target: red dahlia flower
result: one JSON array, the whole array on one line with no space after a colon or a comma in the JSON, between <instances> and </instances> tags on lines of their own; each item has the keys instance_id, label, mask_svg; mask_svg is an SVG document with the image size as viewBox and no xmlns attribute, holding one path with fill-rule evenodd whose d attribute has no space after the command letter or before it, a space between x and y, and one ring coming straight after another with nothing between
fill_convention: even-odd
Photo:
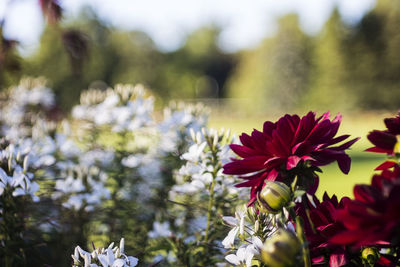
<instances>
[{"instance_id":1,"label":"red dahlia flower","mask_svg":"<svg viewBox=\"0 0 400 267\"><path fill-rule=\"evenodd\" d=\"M339 202L334 194L331 199L326 192L323 197L323 202L321 203L314 195L313 200L313 204L308 200L304 203L298 203L295 209L297 215L303 218L304 222L304 229L307 241L309 242L310 254L313 265L318 265L322 264L334 267L343 266L349 262L349 256L344 245L341 245L329 243L329 239L345 229L342 223L336 220L336 211L343 208L346 202L350 201L350 199L346 197ZM308 215L306 211L305 205L308 206Z\"/></svg>"},{"instance_id":2,"label":"red dahlia flower","mask_svg":"<svg viewBox=\"0 0 400 267\"><path fill-rule=\"evenodd\" d=\"M345 231L334 236L331 240L332 243L341 244L350 244L357 248L362 246L387 245L399 245L400 223L400 167L395 166L394 170L385 170L379 175L375 175L372 181L372 185L358 185L354 187L354 193L355 199L346 203L344 209L338 211L336 215L338 220L342 222L346 229Z\"/></svg>"},{"instance_id":3,"label":"red dahlia flower","mask_svg":"<svg viewBox=\"0 0 400 267\"><path fill-rule=\"evenodd\" d=\"M374 130L369 133L367 137L371 143L375 145L375 146L366 150L366 151L380 153L385 153L394 157L395 153L395 144L396 146L398 136L400 136L400 112L395 118L387 118L384 120L387 130L379 131L381 130ZM382 170L393 167L397 163L393 161L387 161L382 164L375 169Z\"/></svg>"},{"instance_id":4,"label":"red dahlia flower","mask_svg":"<svg viewBox=\"0 0 400 267\"><path fill-rule=\"evenodd\" d=\"M345 152L358 138L349 141L339 146L331 147L334 145L348 138L350 135L343 135L335 138L342 118L339 114L331 122L329 118L329 113L325 113L320 117L316 118L315 113L309 112L307 115L301 118L297 115L286 115L274 123L267 120L264 124L262 132L254 129L251 136L244 133L240 136L241 145L233 144L230 146L233 151L243 159L239 159L231 158L232 162L228 163L224 165L224 174L247 175L239 177L248 181L236 185L239 187L251 187L251 196L249 204L251 204L255 201L257 192L261 191L265 180L291 181L295 175L303 176L309 179L315 179L317 175L310 175L310 167L323 166L337 160L340 169L347 174L350 168L350 158ZM314 184L313 180L307 184Z\"/></svg>"}]
</instances>

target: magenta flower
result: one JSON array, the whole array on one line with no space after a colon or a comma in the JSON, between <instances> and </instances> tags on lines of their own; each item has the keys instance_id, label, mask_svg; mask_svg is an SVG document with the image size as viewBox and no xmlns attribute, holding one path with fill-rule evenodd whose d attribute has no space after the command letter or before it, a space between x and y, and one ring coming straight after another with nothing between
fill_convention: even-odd
<instances>
[{"instance_id":1,"label":"magenta flower","mask_svg":"<svg viewBox=\"0 0 400 267\"><path fill-rule=\"evenodd\" d=\"M331 198L325 193L323 197L323 202L320 202L314 195L312 204L306 197L306 203L298 203L295 209L297 215L302 217L304 221L304 227L306 238L309 244L310 254L313 265L322 265L327 266L336 267L343 266L349 262L350 256L346 246L329 243L329 239L345 229L342 223L336 220L336 211L343 208L346 202L350 201L350 199L346 197L339 202L336 196L334 194ZM308 216L304 206L308 206Z\"/></svg>"},{"instance_id":2,"label":"magenta flower","mask_svg":"<svg viewBox=\"0 0 400 267\"><path fill-rule=\"evenodd\" d=\"M250 136L244 133L240 137L241 145L232 144L230 147L241 159L232 158L232 162L228 163L224 165L224 173L238 175L246 181L237 185L239 187L251 187L251 196L249 204L251 204L255 201L257 192L261 191L265 180L274 180L290 182L296 175L312 181L302 181L310 186L313 185L316 191L317 177L312 170L310 174L311 167L323 166L335 161L337 161L342 172L347 174L350 169L351 158L344 151L359 139L357 138L338 146L332 146L347 139L349 135L336 136L342 117L338 114L331 122L329 118L329 113L325 113L320 117L316 118L316 114L310 111L307 115L301 118L297 115L286 115L274 123L267 120L264 124L262 133L255 128Z\"/></svg>"},{"instance_id":3,"label":"magenta flower","mask_svg":"<svg viewBox=\"0 0 400 267\"><path fill-rule=\"evenodd\" d=\"M400 134L400 111L395 118L387 118L384 120L387 130L374 130L369 133L367 137L371 143L375 145L375 146L366 150L370 152L383 153L393 156L395 155L394 149L397 142L397 138ZM393 161L387 161L382 164L375 169L382 170L393 167L397 163Z\"/></svg>"},{"instance_id":4,"label":"magenta flower","mask_svg":"<svg viewBox=\"0 0 400 267\"><path fill-rule=\"evenodd\" d=\"M346 230L334 236L329 242L339 244L348 244L358 248L362 246L389 245L395 243L394 245L400 245L398 238L400 231L400 166L395 166L394 170L385 170L379 175L374 175L371 185L358 185L354 187L354 195L355 199L346 203L344 209L338 211L336 215L338 220L345 226Z\"/></svg>"}]
</instances>

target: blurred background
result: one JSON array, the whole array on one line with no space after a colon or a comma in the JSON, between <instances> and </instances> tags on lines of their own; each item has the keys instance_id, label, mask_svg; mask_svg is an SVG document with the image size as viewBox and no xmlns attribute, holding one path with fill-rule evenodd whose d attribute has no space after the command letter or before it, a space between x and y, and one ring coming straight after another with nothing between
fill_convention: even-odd
<instances>
[{"instance_id":1,"label":"blurred background","mask_svg":"<svg viewBox=\"0 0 400 267\"><path fill-rule=\"evenodd\" d=\"M363 152L369 145L366 135L371 129L383 129L383 118L394 115L400 105L400 1L375 0L330 0L238 1L226 0L210 1L159 0L141 1L121 0L117 1L97 0L0 0L0 89L5 90L25 76L44 76L58 97L59 114L66 114L74 104L78 103L80 92L88 88L105 88L120 83L141 83L150 88L156 97L156 104L160 107L171 100L201 101L212 108L210 126L230 128L238 133L261 128L264 120L273 120L285 113L315 111L319 113L330 111L333 115L340 111L344 116L341 131L362 137L351 153L354 162L349 177L339 173L337 166L326 167L321 179L321 191L327 189L340 195L351 195L351 183L369 182L372 170L383 158Z\"/></svg>"}]
</instances>

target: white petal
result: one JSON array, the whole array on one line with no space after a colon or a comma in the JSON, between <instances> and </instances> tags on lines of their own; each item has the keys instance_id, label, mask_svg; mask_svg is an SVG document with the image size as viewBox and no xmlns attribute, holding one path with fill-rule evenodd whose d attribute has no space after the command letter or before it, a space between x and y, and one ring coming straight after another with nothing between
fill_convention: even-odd
<instances>
[{"instance_id":1,"label":"white petal","mask_svg":"<svg viewBox=\"0 0 400 267\"><path fill-rule=\"evenodd\" d=\"M239 222L238 219L234 218L236 217L228 216L223 216L222 219L228 224L232 226L238 226Z\"/></svg>"},{"instance_id":2,"label":"white petal","mask_svg":"<svg viewBox=\"0 0 400 267\"><path fill-rule=\"evenodd\" d=\"M138 264L138 259L134 257L130 256L128 258L130 265L130 267L134 267L135 266Z\"/></svg>"},{"instance_id":3,"label":"white petal","mask_svg":"<svg viewBox=\"0 0 400 267\"><path fill-rule=\"evenodd\" d=\"M235 238L239 229L237 228L239 227L234 227L234 228L230 230L230 231L223 241L222 240L222 244L224 245L224 248L231 248L233 246Z\"/></svg>"},{"instance_id":4,"label":"white petal","mask_svg":"<svg viewBox=\"0 0 400 267\"><path fill-rule=\"evenodd\" d=\"M244 261L246 257L246 247L244 246L242 246L237 250L236 254L238 258L240 261Z\"/></svg>"},{"instance_id":5,"label":"white petal","mask_svg":"<svg viewBox=\"0 0 400 267\"><path fill-rule=\"evenodd\" d=\"M107 251L107 260L109 265L111 265L114 261L115 259L112 249L108 248Z\"/></svg>"},{"instance_id":6,"label":"white petal","mask_svg":"<svg viewBox=\"0 0 400 267\"><path fill-rule=\"evenodd\" d=\"M262 249L263 245L263 243L259 237L255 236L252 237L252 242L255 248L259 249L260 250Z\"/></svg>"},{"instance_id":7,"label":"white petal","mask_svg":"<svg viewBox=\"0 0 400 267\"><path fill-rule=\"evenodd\" d=\"M125 265L125 261L121 259L117 259L113 264L112 267L124 267Z\"/></svg>"},{"instance_id":8,"label":"white petal","mask_svg":"<svg viewBox=\"0 0 400 267\"><path fill-rule=\"evenodd\" d=\"M234 265L239 265L240 263L240 262L237 256L233 254L230 254L226 256L225 259L230 263Z\"/></svg>"}]
</instances>

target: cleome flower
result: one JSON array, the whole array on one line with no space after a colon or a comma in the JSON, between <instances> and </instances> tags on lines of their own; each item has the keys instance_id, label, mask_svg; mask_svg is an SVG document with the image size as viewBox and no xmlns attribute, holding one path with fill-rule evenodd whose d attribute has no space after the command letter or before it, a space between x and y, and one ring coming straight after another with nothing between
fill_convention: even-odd
<instances>
[{"instance_id":1,"label":"cleome flower","mask_svg":"<svg viewBox=\"0 0 400 267\"><path fill-rule=\"evenodd\" d=\"M348 244L358 248L363 246L376 245L398 245L400 241L398 240L400 223L400 167L395 166L394 170L385 170L380 174L374 175L371 185L356 185L354 188L354 195L355 199L346 203L343 209L337 211L337 220L343 223L346 229L333 237L330 242L338 244Z\"/></svg>"},{"instance_id":2,"label":"cleome flower","mask_svg":"<svg viewBox=\"0 0 400 267\"><path fill-rule=\"evenodd\" d=\"M395 151L397 142L398 144L398 139L400 135L400 111L395 118L385 118L384 122L388 130L374 130L369 133L367 137L374 146L366 150L366 151L378 153L383 153L387 154L391 156L395 156L395 154L400 152L400 151ZM382 170L393 167L397 162L390 160L385 162L376 168L376 170Z\"/></svg>"},{"instance_id":3,"label":"cleome flower","mask_svg":"<svg viewBox=\"0 0 400 267\"><path fill-rule=\"evenodd\" d=\"M106 248L97 248L91 253L84 250L78 246L74 249L74 254L71 256L73 260L73 267L78 267L82 266L89 267L135 267L138 263L138 259L134 257L126 255L124 249L124 238L121 238L120 245L115 247L113 242Z\"/></svg>"},{"instance_id":4,"label":"cleome flower","mask_svg":"<svg viewBox=\"0 0 400 267\"><path fill-rule=\"evenodd\" d=\"M359 139L358 138L348 141L341 145L337 146L332 146L348 138L350 135L342 135L335 138L342 118L339 114L331 121L328 112L317 118L315 113L309 112L307 115L301 118L297 115L290 115L286 114L275 123L267 120L264 124L262 132L254 129L251 136L244 133L240 136L241 145L233 144L229 146L241 159L231 158L232 161L224 165L224 173L229 174L242 175L240 178L247 180L236 187L251 187L251 196L249 204L255 203L257 193L263 188L265 180L275 181L274 180L291 182L295 175L300 175L306 171L305 177L314 177L314 181L303 181L316 190L317 176L307 174L311 167L323 166L336 161L337 161L342 172L347 174L349 172L351 159L344 151Z\"/></svg>"}]
</instances>

